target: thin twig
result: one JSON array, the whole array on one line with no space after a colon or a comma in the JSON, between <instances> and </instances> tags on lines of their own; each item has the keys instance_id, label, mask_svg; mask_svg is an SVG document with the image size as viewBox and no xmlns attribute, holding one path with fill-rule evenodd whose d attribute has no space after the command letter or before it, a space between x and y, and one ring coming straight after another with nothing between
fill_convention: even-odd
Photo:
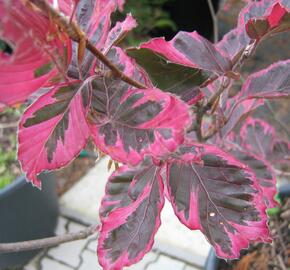
<instances>
[{"instance_id":1,"label":"thin twig","mask_svg":"<svg viewBox=\"0 0 290 270\"><path fill-rule=\"evenodd\" d=\"M219 88L209 99L207 103L203 108L204 113L205 112L209 110L220 96L225 90L229 86L230 80L226 78L225 79L223 78L222 82Z\"/></svg>"},{"instance_id":2,"label":"thin twig","mask_svg":"<svg viewBox=\"0 0 290 270\"><path fill-rule=\"evenodd\" d=\"M200 142L203 142L207 140L208 139L208 135L204 137L202 133L202 121L205 114L214 104L216 101L225 90L229 86L230 80L226 78L222 81L219 89L211 96L206 104L198 109L196 120L196 127L195 127L197 138ZM216 133L216 129L214 132Z\"/></svg>"},{"instance_id":3,"label":"thin twig","mask_svg":"<svg viewBox=\"0 0 290 270\"><path fill-rule=\"evenodd\" d=\"M85 239L94 234L98 231L99 226L94 225L85 229L75 233L71 233L58 236L40 239L20 242L10 243L0 243L0 254L9 253L13 253L22 251L26 251L51 247L64 243L77 240Z\"/></svg>"},{"instance_id":4,"label":"thin twig","mask_svg":"<svg viewBox=\"0 0 290 270\"><path fill-rule=\"evenodd\" d=\"M241 53L241 57L237 59L232 68L232 69L234 72L240 69L242 66L245 60L251 56L257 47L257 41L255 40L244 49L242 55Z\"/></svg>"},{"instance_id":5,"label":"thin twig","mask_svg":"<svg viewBox=\"0 0 290 270\"><path fill-rule=\"evenodd\" d=\"M212 1L213 0L207 0L207 1L209 8L212 19L213 24L214 38L214 43L217 43L219 38L218 20L218 19L216 15Z\"/></svg>"},{"instance_id":6,"label":"thin twig","mask_svg":"<svg viewBox=\"0 0 290 270\"><path fill-rule=\"evenodd\" d=\"M202 109L204 107L199 107L201 108L197 111L196 118L196 127L195 125L196 135L199 142L204 142L203 134L202 129L202 124L204 113Z\"/></svg>"},{"instance_id":7,"label":"thin twig","mask_svg":"<svg viewBox=\"0 0 290 270\"><path fill-rule=\"evenodd\" d=\"M278 254L277 257L279 264L281 268L281 269L286 270L287 270L287 269L280 254Z\"/></svg>"},{"instance_id":8,"label":"thin twig","mask_svg":"<svg viewBox=\"0 0 290 270\"><path fill-rule=\"evenodd\" d=\"M200 137L198 141L206 141L212 137L223 128L226 123L228 122L229 118L229 117L225 120L221 126L216 126L209 132L204 136L202 134L202 119L205 114L213 105L217 99L227 88L230 82L231 81L227 80L223 82L222 82L221 86L217 91L217 92L212 95L204 106L200 108L200 110L197 115L197 118L198 122L195 129L197 134L197 137ZM248 57L252 55L255 50L257 45L257 44L255 40L253 43L246 47L240 57L234 62L232 67L232 71L235 72L241 68L244 62ZM218 79L218 75L212 79L214 80ZM233 106L237 106L238 103L237 103ZM230 114L230 116L233 111L233 109Z\"/></svg>"},{"instance_id":9,"label":"thin twig","mask_svg":"<svg viewBox=\"0 0 290 270\"><path fill-rule=\"evenodd\" d=\"M80 44L81 43L85 42L87 49L95 56L106 66L112 71L113 76L118 78L131 85L141 89L147 89L146 85L143 84L131 78L126 75L115 65L97 48L88 40L85 34L81 29L75 22L70 20L62 15L56 10L45 0L28 0L33 4L45 13L51 16L56 24L67 33L70 39Z\"/></svg>"}]
</instances>

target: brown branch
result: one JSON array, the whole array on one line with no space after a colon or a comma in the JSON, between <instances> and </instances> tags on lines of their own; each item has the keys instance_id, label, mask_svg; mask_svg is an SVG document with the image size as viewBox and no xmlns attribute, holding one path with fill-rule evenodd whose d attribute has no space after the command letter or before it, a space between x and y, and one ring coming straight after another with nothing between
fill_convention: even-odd
<instances>
[{"instance_id":1,"label":"brown branch","mask_svg":"<svg viewBox=\"0 0 290 270\"><path fill-rule=\"evenodd\" d=\"M197 114L197 124L195 128L197 135L198 140L202 142L206 141L212 137L218 132L219 132L222 127L228 122L229 118L226 119L221 126L217 126L211 130L207 134L203 136L202 133L202 121L203 117L208 110L212 107L223 92L228 88L230 82L229 78L223 82L217 92L216 92L211 96L206 104L200 108ZM255 50L257 46L257 42L255 40L253 43L246 47L240 57L234 62L232 67L232 71L235 72L241 68L244 62L248 57L252 55ZM216 76L212 78L212 82L220 77Z\"/></svg>"},{"instance_id":2,"label":"brown branch","mask_svg":"<svg viewBox=\"0 0 290 270\"><path fill-rule=\"evenodd\" d=\"M218 20L218 19L216 15L212 1L213 0L207 0L208 5L212 19L213 24L214 38L214 43L217 43L219 38Z\"/></svg>"},{"instance_id":3,"label":"brown branch","mask_svg":"<svg viewBox=\"0 0 290 270\"><path fill-rule=\"evenodd\" d=\"M195 125L196 135L199 142L204 142L204 140L202 132L202 122L204 114L204 113L202 109L204 108L202 107L200 107L197 113L196 120L196 127Z\"/></svg>"},{"instance_id":4,"label":"brown branch","mask_svg":"<svg viewBox=\"0 0 290 270\"><path fill-rule=\"evenodd\" d=\"M218 91L213 94L209 99L207 103L202 109L204 113L210 109L215 103L216 101L229 85L230 84L230 80L226 78L227 79L223 80Z\"/></svg>"},{"instance_id":5,"label":"brown branch","mask_svg":"<svg viewBox=\"0 0 290 270\"><path fill-rule=\"evenodd\" d=\"M10 243L0 243L0 254L11 253L13 253L23 251L28 251L32 250L52 247L58 245L62 243L64 243L77 240L85 239L94 234L98 231L99 226L94 225L85 229L75 233L71 233L58 236L40 239L20 242Z\"/></svg>"},{"instance_id":6,"label":"brown branch","mask_svg":"<svg viewBox=\"0 0 290 270\"><path fill-rule=\"evenodd\" d=\"M8 128L17 127L19 123L17 120L16 122L8 123L0 123L0 129L4 129Z\"/></svg>"},{"instance_id":7,"label":"brown branch","mask_svg":"<svg viewBox=\"0 0 290 270\"><path fill-rule=\"evenodd\" d=\"M63 16L56 10L45 0L28 0L35 6L48 15L52 17L53 21L62 29L67 33L70 39L82 45L85 41L86 48L97 58L106 66L112 71L113 76L114 76L131 85L141 89L146 89L147 86L131 78L126 75L115 65L97 48L88 40L85 34L78 25L74 22Z\"/></svg>"},{"instance_id":8,"label":"brown branch","mask_svg":"<svg viewBox=\"0 0 290 270\"><path fill-rule=\"evenodd\" d=\"M209 135L203 136L202 131L202 124L203 118L205 114L208 110L212 108L212 107L223 92L228 88L230 81L230 80L226 78L227 79L223 80L221 84L219 89L210 97L207 103L203 106L201 106L198 108L196 120L196 126L195 128L198 141L203 142L210 138L207 136Z\"/></svg>"}]
</instances>

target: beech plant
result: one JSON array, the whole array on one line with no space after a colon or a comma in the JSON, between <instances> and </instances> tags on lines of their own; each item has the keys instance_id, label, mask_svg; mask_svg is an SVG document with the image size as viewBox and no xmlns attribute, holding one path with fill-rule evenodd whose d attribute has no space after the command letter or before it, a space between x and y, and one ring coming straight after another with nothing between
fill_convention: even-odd
<instances>
[{"instance_id":1,"label":"beech plant","mask_svg":"<svg viewBox=\"0 0 290 270\"><path fill-rule=\"evenodd\" d=\"M99 261L104 269L120 269L140 261L152 247L155 235L161 223L160 215L166 198L170 202L179 221L191 230L201 230L220 258L233 259L239 258L241 249L247 249L252 242L271 242L271 237L267 224L266 208L275 207L276 181L275 166L289 161L290 143L279 138L273 127L264 121L251 116L251 112L263 105L267 99L282 98L290 96L290 60L281 61L248 76L235 96L229 95L233 82L241 80L240 75L245 60L253 55L259 44L269 37L290 29L290 0L271 0L249 1L239 14L237 26L214 44L197 33L180 32L170 41L160 38L155 38L134 48L122 48L117 45L138 24L131 14L111 28L111 14L118 9L122 10L125 0L0 0L0 38L10 49L0 51L0 106L2 110L6 107L33 100L22 115L18 133L18 158L27 180L40 189L41 183L37 176L44 171L62 168L78 156L89 140L93 141L97 149L123 165L115 170L108 180L99 213L100 221L97 253Z\"/></svg>"}]
</instances>

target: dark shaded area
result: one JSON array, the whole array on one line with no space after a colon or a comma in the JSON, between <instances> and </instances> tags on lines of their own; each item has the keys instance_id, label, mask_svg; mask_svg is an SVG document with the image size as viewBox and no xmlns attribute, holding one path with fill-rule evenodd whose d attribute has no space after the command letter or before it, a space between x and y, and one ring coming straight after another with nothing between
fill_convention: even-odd
<instances>
[{"instance_id":1,"label":"dark shaded area","mask_svg":"<svg viewBox=\"0 0 290 270\"><path fill-rule=\"evenodd\" d=\"M207 0L196 0L192 1L188 0L180 0L176 1L171 1L164 6L164 10L168 12L172 21L174 21L177 27L176 32L169 28L160 30L161 29L156 29L151 31L151 36L155 37L160 36L164 36L168 40L172 39L179 31L187 31L189 32L196 31L203 36L209 39L212 39L213 29L212 24L212 20ZM215 10L217 11L220 0L212 0Z\"/></svg>"},{"instance_id":2,"label":"dark shaded area","mask_svg":"<svg viewBox=\"0 0 290 270\"><path fill-rule=\"evenodd\" d=\"M57 222L58 212L58 202L56 192L56 183L53 174L43 174L39 177L42 182L42 191L32 187L31 184L26 182L24 176L22 176L5 188L0 190L0 242L3 243L23 241L31 240L53 236L55 227ZM32 251L19 252L0 255L0 269L5 269L11 267L17 267L25 264L40 251L38 250L34 250Z\"/></svg>"},{"instance_id":3,"label":"dark shaded area","mask_svg":"<svg viewBox=\"0 0 290 270\"><path fill-rule=\"evenodd\" d=\"M13 54L13 50L12 46L11 46L6 42L5 41L0 39L0 51L4 52L6 54L11 55Z\"/></svg>"}]
</instances>

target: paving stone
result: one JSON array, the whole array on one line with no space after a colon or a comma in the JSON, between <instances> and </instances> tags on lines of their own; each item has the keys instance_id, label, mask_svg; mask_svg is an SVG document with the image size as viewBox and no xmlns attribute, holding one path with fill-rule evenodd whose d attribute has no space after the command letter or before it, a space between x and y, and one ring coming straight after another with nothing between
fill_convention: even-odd
<instances>
[{"instance_id":1,"label":"paving stone","mask_svg":"<svg viewBox=\"0 0 290 270\"><path fill-rule=\"evenodd\" d=\"M99 264L98 262L98 258L96 254L88 250L85 250L82 254L82 259L83 261L79 269L77 270L102 270L102 268Z\"/></svg>"},{"instance_id":2,"label":"paving stone","mask_svg":"<svg viewBox=\"0 0 290 270\"><path fill-rule=\"evenodd\" d=\"M187 265L184 269L185 270L201 270L201 268L197 268L192 266Z\"/></svg>"},{"instance_id":3,"label":"paving stone","mask_svg":"<svg viewBox=\"0 0 290 270\"><path fill-rule=\"evenodd\" d=\"M37 268L37 264L35 262L31 262L23 268L25 269L23 270L39 270Z\"/></svg>"},{"instance_id":4,"label":"paving stone","mask_svg":"<svg viewBox=\"0 0 290 270\"><path fill-rule=\"evenodd\" d=\"M55 234L57 235L61 235L66 233L66 225L68 222L68 220L63 217L60 216L58 219L57 228L56 226Z\"/></svg>"},{"instance_id":5,"label":"paving stone","mask_svg":"<svg viewBox=\"0 0 290 270\"><path fill-rule=\"evenodd\" d=\"M88 239L84 239L84 240L73 241L71 242L59 245L58 247L52 248L48 251L48 255L55 259L60 261L73 267L78 267L81 262L80 256L81 252L85 247L87 243ZM76 223L70 222L68 226L68 231L71 232L76 232L81 230L85 228L85 226Z\"/></svg>"},{"instance_id":6,"label":"paving stone","mask_svg":"<svg viewBox=\"0 0 290 270\"><path fill-rule=\"evenodd\" d=\"M110 158L102 158L92 169L77 183L68 191L61 197L60 201L60 205L63 212L75 218L80 217L81 216L84 221L89 221L94 223L99 221L99 216L98 214L101 201L105 191L105 186L108 179L112 172L107 170L107 165Z\"/></svg>"},{"instance_id":7,"label":"paving stone","mask_svg":"<svg viewBox=\"0 0 290 270\"><path fill-rule=\"evenodd\" d=\"M90 241L87 247L87 249L88 249L93 252L96 252L97 248L97 239L94 239Z\"/></svg>"},{"instance_id":8,"label":"paving stone","mask_svg":"<svg viewBox=\"0 0 290 270\"><path fill-rule=\"evenodd\" d=\"M142 260L140 262L129 267L124 268L127 270L142 270L146 269L146 266L154 262L157 258L157 254L153 252L149 252L151 253L146 254ZM158 269L161 270L163 269Z\"/></svg>"},{"instance_id":9,"label":"paving stone","mask_svg":"<svg viewBox=\"0 0 290 270\"><path fill-rule=\"evenodd\" d=\"M145 269L148 270L159 270L163 269L170 270L183 270L185 263L182 262L163 255L160 255L158 259L155 263L149 264L149 266Z\"/></svg>"},{"instance_id":10,"label":"paving stone","mask_svg":"<svg viewBox=\"0 0 290 270\"><path fill-rule=\"evenodd\" d=\"M83 224L76 223L71 221L70 223L69 221L68 228L68 232L71 233L77 232L82 230L86 229L86 226L82 225Z\"/></svg>"},{"instance_id":11,"label":"paving stone","mask_svg":"<svg viewBox=\"0 0 290 270\"><path fill-rule=\"evenodd\" d=\"M48 255L55 259L65 263L73 267L77 267L80 263L80 257L79 257L82 250L85 246L86 244L86 240L77 240L79 241L68 242L70 243L61 244L60 246L53 248L48 251Z\"/></svg>"},{"instance_id":12,"label":"paving stone","mask_svg":"<svg viewBox=\"0 0 290 270\"><path fill-rule=\"evenodd\" d=\"M34 257L33 258L33 259L29 261L29 262L25 267L24 265L24 270L39 270L39 262L44 255L44 252L40 252Z\"/></svg>"},{"instance_id":13,"label":"paving stone","mask_svg":"<svg viewBox=\"0 0 290 270\"><path fill-rule=\"evenodd\" d=\"M74 268L69 267L58 262L50 259L48 258L44 258L41 262L41 270L71 270Z\"/></svg>"},{"instance_id":14,"label":"paving stone","mask_svg":"<svg viewBox=\"0 0 290 270\"><path fill-rule=\"evenodd\" d=\"M210 249L210 245L200 231L194 231L190 230L182 224L180 222L174 213L172 207L167 200L161 214L161 219L162 223L155 237L155 243L154 247L162 252L186 261L190 263L198 266L203 267Z\"/></svg>"}]
</instances>

